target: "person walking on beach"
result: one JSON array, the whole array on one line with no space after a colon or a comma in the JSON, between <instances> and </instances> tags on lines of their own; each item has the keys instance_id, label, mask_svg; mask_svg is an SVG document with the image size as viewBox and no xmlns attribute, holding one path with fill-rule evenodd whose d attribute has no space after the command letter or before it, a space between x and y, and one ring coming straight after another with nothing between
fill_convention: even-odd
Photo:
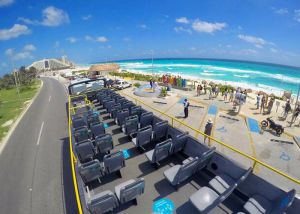
<instances>
[{"instance_id":1,"label":"person walking on beach","mask_svg":"<svg viewBox=\"0 0 300 214\"><path fill-rule=\"evenodd\" d=\"M227 101L228 93L227 89L226 91L225 89L224 96L224 101Z\"/></svg>"},{"instance_id":2,"label":"person walking on beach","mask_svg":"<svg viewBox=\"0 0 300 214\"><path fill-rule=\"evenodd\" d=\"M260 105L260 100L261 98L259 94L258 94L256 98L256 104L258 110Z\"/></svg>"},{"instance_id":3,"label":"person walking on beach","mask_svg":"<svg viewBox=\"0 0 300 214\"><path fill-rule=\"evenodd\" d=\"M201 91L200 86L199 84L197 87L197 96L200 96Z\"/></svg>"},{"instance_id":4,"label":"person walking on beach","mask_svg":"<svg viewBox=\"0 0 300 214\"><path fill-rule=\"evenodd\" d=\"M189 103L187 99L185 99L183 103L184 107L184 118L187 118L188 116L188 109L190 104Z\"/></svg>"},{"instance_id":5,"label":"person walking on beach","mask_svg":"<svg viewBox=\"0 0 300 214\"><path fill-rule=\"evenodd\" d=\"M266 99L264 95L261 100L260 111L261 114L263 112L264 114L265 102Z\"/></svg>"},{"instance_id":6,"label":"person walking on beach","mask_svg":"<svg viewBox=\"0 0 300 214\"><path fill-rule=\"evenodd\" d=\"M234 95L234 91L232 90L230 91L229 102L233 102Z\"/></svg>"},{"instance_id":7,"label":"person walking on beach","mask_svg":"<svg viewBox=\"0 0 300 214\"><path fill-rule=\"evenodd\" d=\"M204 132L206 135L211 136L211 134L213 126L213 122L212 122L211 118L209 118L205 126ZM208 138L210 143L210 139L206 136L204 136L204 143L206 143L206 139Z\"/></svg>"},{"instance_id":8,"label":"person walking on beach","mask_svg":"<svg viewBox=\"0 0 300 214\"><path fill-rule=\"evenodd\" d=\"M268 104L268 112L266 113L270 114L274 103L274 98L271 98Z\"/></svg>"},{"instance_id":9,"label":"person walking on beach","mask_svg":"<svg viewBox=\"0 0 300 214\"><path fill-rule=\"evenodd\" d=\"M205 83L204 86L204 94L207 94L207 87Z\"/></svg>"},{"instance_id":10,"label":"person walking on beach","mask_svg":"<svg viewBox=\"0 0 300 214\"><path fill-rule=\"evenodd\" d=\"M219 93L219 88L220 87L216 86L215 91L215 97L217 97Z\"/></svg>"},{"instance_id":11,"label":"person walking on beach","mask_svg":"<svg viewBox=\"0 0 300 214\"><path fill-rule=\"evenodd\" d=\"M300 106L298 105L295 110L291 121L291 124L294 123L299 115L300 111Z\"/></svg>"},{"instance_id":12,"label":"person walking on beach","mask_svg":"<svg viewBox=\"0 0 300 214\"><path fill-rule=\"evenodd\" d=\"M286 105L285 103L283 118L286 119L290 110L291 110L290 100L287 100Z\"/></svg>"},{"instance_id":13,"label":"person walking on beach","mask_svg":"<svg viewBox=\"0 0 300 214\"><path fill-rule=\"evenodd\" d=\"M150 80L150 87L152 90L153 86L153 82L151 78Z\"/></svg>"}]
</instances>

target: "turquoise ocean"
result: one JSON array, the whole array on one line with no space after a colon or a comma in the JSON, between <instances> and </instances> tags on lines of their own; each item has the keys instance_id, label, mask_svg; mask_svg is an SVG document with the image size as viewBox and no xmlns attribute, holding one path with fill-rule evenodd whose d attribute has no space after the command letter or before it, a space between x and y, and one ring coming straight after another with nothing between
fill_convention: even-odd
<instances>
[{"instance_id":1,"label":"turquoise ocean","mask_svg":"<svg viewBox=\"0 0 300 214\"><path fill-rule=\"evenodd\" d=\"M284 90L291 90L293 94L297 94L298 89L300 82L300 68L271 64L251 62L225 60L203 59L153 59L153 69L152 66L152 59L141 59L139 60L134 60L118 61L121 69L133 72L163 74L168 73L196 80L200 80L204 79L239 86L245 88L251 88L257 90L263 90L270 93L274 93L281 96Z\"/></svg>"}]
</instances>

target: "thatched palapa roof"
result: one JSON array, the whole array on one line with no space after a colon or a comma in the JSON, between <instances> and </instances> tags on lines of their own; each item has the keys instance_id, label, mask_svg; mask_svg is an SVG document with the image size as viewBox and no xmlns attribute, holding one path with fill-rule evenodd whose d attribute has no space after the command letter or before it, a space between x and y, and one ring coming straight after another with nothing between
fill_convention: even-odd
<instances>
[{"instance_id":1,"label":"thatched palapa roof","mask_svg":"<svg viewBox=\"0 0 300 214\"><path fill-rule=\"evenodd\" d=\"M118 64L114 63L110 63L106 64L98 64L92 65L89 69L90 72L100 71L98 72L107 71L119 71L117 70L121 67Z\"/></svg>"}]
</instances>

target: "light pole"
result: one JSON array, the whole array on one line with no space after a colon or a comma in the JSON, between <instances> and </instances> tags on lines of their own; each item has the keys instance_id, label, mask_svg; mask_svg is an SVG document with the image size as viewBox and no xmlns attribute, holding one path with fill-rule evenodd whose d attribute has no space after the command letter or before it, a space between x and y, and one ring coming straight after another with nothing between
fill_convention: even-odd
<instances>
[{"instance_id":1,"label":"light pole","mask_svg":"<svg viewBox=\"0 0 300 214\"><path fill-rule=\"evenodd\" d=\"M11 65L14 78L15 84L17 91L19 101L21 104L20 91L19 93L19 88L16 75L16 70L14 69L14 65L13 60L11 55L10 57Z\"/></svg>"},{"instance_id":2,"label":"light pole","mask_svg":"<svg viewBox=\"0 0 300 214\"><path fill-rule=\"evenodd\" d=\"M300 84L299 82L298 89L298 90L295 104L292 116L292 119L290 123L290 127L291 127L293 122L294 122L293 119L294 121L294 116L296 109L296 108L298 104L299 97L300 93Z\"/></svg>"}]
</instances>

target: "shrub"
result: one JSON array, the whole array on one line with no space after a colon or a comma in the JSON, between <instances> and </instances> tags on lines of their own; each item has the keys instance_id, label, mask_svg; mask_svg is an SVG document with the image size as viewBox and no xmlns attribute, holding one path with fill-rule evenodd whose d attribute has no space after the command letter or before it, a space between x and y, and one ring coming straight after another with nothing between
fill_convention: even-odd
<instances>
[{"instance_id":1,"label":"shrub","mask_svg":"<svg viewBox=\"0 0 300 214\"><path fill-rule=\"evenodd\" d=\"M162 97L166 97L167 95L167 88L166 87L162 87L161 90L160 96Z\"/></svg>"},{"instance_id":2,"label":"shrub","mask_svg":"<svg viewBox=\"0 0 300 214\"><path fill-rule=\"evenodd\" d=\"M138 88L142 85L139 83L134 83L134 85L133 83L134 87Z\"/></svg>"}]
</instances>

